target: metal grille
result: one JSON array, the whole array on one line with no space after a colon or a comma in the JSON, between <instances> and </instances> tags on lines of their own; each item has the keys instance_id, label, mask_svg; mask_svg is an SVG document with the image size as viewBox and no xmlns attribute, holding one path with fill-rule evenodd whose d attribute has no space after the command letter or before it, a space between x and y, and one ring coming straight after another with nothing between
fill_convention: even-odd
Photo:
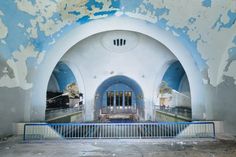
<instances>
[{"instance_id":1,"label":"metal grille","mask_svg":"<svg viewBox=\"0 0 236 157\"><path fill-rule=\"evenodd\" d=\"M56 139L112 139L116 138L125 139L147 139L170 138L215 138L215 127L213 122L164 122L160 123L68 123L46 124L25 124L24 129L24 140L33 140Z\"/></svg>"},{"instance_id":2,"label":"metal grille","mask_svg":"<svg viewBox=\"0 0 236 157\"><path fill-rule=\"evenodd\" d=\"M114 39L113 41L113 45L118 46L122 46L126 45L126 39Z\"/></svg>"}]
</instances>

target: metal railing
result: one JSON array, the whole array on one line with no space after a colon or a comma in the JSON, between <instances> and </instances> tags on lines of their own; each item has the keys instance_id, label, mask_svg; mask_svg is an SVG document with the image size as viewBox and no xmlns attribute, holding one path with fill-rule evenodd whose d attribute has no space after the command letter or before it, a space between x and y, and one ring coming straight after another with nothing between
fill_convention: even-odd
<instances>
[{"instance_id":1,"label":"metal railing","mask_svg":"<svg viewBox=\"0 0 236 157\"><path fill-rule=\"evenodd\" d=\"M25 124L24 129L24 140L33 140L56 139L112 139L116 138L127 139L146 139L169 138L215 138L215 127L213 122L162 122L160 123L155 122L151 123L68 123L46 124Z\"/></svg>"}]
</instances>

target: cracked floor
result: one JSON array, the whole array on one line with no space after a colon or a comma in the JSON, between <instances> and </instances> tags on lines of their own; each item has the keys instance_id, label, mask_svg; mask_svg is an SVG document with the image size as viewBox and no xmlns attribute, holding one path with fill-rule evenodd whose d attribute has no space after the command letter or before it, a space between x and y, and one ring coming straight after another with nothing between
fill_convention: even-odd
<instances>
[{"instance_id":1,"label":"cracked floor","mask_svg":"<svg viewBox=\"0 0 236 157\"><path fill-rule=\"evenodd\" d=\"M52 157L78 157L82 156L89 157L236 157L236 139L215 139L202 139L186 140L164 139L136 140L124 140L120 139L108 140L84 140L44 141L24 142L18 137L11 137L11 138L0 141L0 156L3 157Z\"/></svg>"}]
</instances>

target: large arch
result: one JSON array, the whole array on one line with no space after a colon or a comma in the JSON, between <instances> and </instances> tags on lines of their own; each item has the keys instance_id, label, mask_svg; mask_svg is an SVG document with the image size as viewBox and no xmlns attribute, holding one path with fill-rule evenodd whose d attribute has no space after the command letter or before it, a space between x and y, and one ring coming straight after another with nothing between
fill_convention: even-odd
<instances>
[{"instance_id":1,"label":"large arch","mask_svg":"<svg viewBox=\"0 0 236 157\"><path fill-rule=\"evenodd\" d=\"M45 92L47 87L47 83L52 72L56 64L65 53L74 45L80 41L94 34L106 31L117 30L125 30L137 32L147 35L158 41L167 47L178 59L181 63L189 79L190 86L192 98L193 119L202 119L205 112L204 97L201 74L194 60L186 47L170 32L164 30L154 25L141 20L137 20L126 17L111 17L104 19L96 20L77 27L72 30L59 39L57 41L50 50L46 53L44 60L38 70L35 76L34 81L34 86L32 90L33 97L32 102L30 120L35 121L44 120L45 102L46 97ZM47 69L47 71L44 70Z\"/></svg>"}]
</instances>

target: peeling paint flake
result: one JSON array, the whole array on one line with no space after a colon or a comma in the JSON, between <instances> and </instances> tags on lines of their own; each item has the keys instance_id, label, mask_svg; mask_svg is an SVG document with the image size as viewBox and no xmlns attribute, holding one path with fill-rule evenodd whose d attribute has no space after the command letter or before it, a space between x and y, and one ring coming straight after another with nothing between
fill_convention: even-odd
<instances>
[{"instance_id":1,"label":"peeling paint flake","mask_svg":"<svg viewBox=\"0 0 236 157\"><path fill-rule=\"evenodd\" d=\"M143 14L138 15L135 13L129 12L127 12L124 14L130 17L139 19L153 23L156 23L157 22L157 18L155 17L150 17L145 15L141 15Z\"/></svg>"},{"instance_id":2,"label":"peeling paint flake","mask_svg":"<svg viewBox=\"0 0 236 157\"><path fill-rule=\"evenodd\" d=\"M0 16L4 16L3 12L0 10Z\"/></svg>"},{"instance_id":3,"label":"peeling paint flake","mask_svg":"<svg viewBox=\"0 0 236 157\"><path fill-rule=\"evenodd\" d=\"M103 2L99 1L101 2L99 2L95 0L88 0L86 4L87 9L91 11L95 8L97 8L101 10L103 7Z\"/></svg>"},{"instance_id":4,"label":"peeling paint flake","mask_svg":"<svg viewBox=\"0 0 236 157\"><path fill-rule=\"evenodd\" d=\"M202 3L203 6L206 7L211 7L211 0L203 0Z\"/></svg>"},{"instance_id":5,"label":"peeling paint flake","mask_svg":"<svg viewBox=\"0 0 236 157\"><path fill-rule=\"evenodd\" d=\"M3 22L1 18L1 17L0 18L0 39L2 39L6 38L8 33L8 29L4 23ZM3 16L4 16L2 12L0 12L0 17L1 16Z\"/></svg>"},{"instance_id":6,"label":"peeling paint flake","mask_svg":"<svg viewBox=\"0 0 236 157\"><path fill-rule=\"evenodd\" d=\"M37 58L36 56L37 60L37 64L39 64L43 61L45 54L44 52L40 52L42 53L38 53Z\"/></svg>"},{"instance_id":7,"label":"peeling paint flake","mask_svg":"<svg viewBox=\"0 0 236 157\"><path fill-rule=\"evenodd\" d=\"M22 23L18 23L18 25L17 26L21 28L24 28L24 25Z\"/></svg>"},{"instance_id":8,"label":"peeling paint flake","mask_svg":"<svg viewBox=\"0 0 236 157\"><path fill-rule=\"evenodd\" d=\"M232 61L232 62L228 68L227 72L224 72L224 75L232 77L235 81L234 80L234 84L236 84L236 60Z\"/></svg>"},{"instance_id":9,"label":"peeling paint flake","mask_svg":"<svg viewBox=\"0 0 236 157\"><path fill-rule=\"evenodd\" d=\"M59 7L60 7L62 19L70 23L78 22L81 24L85 23L93 19L96 19L112 15L116 13L117 10L118 12L118 8L113 7L112 2L113 1L109 1L97 0L98 1L92 0L88 0L90 1L84 0L79 1L75 0L62 0Z\"/></svg>"},{"instance_id":10,"label":"peeling paint flake","mask_svg":"<svg viewBox=\"0 0 236 157\"><path fill-rule=\"evenodd\" d=\"M5 87L12 88L17 87L16 84L18 84L16 78L11 79L13 78L11 78L6 74L0 78L0 87Z\"/></svg>"},{"instance_id":11,"label":"peeling paint flake","mask_svg":"<svg viewBox=\"0 0 236 157\"><path fill-rule=\"evenodd\" d=\"M29 45L25 47L21 45L20 44L19 50L14 52L13 53L13 58L6 61L8 66L12 69L15 77L11 78L10 78L8 73L5 72L3 76L1 77L0 78L0 87L9 87L7 88L19 87L25 90L32 88L33 84L28 82L26 79L26 78L28 74L27 65L26 63L28 58L34 58L36 59L38 64L41 62L44 56L45 55L38 53L40 52L35 51L35 47L33 45Z\"/></svg>"},{"instance_id":12,"label":"peeling paint flake","mask_svg":"<svg viewBox=\"0 0 236 157\"><path fill-rule=\"evenodd\" d=\"M5 40L1 40L1 43L6 45L7 44Z\"/></svg>"},{"instance_id":13,"label":"peeling paint flake","mask_svg":"<svg viewBox=\"0 0 236 157\"><path fill-rule=\"evenodd\" d=\"M232 44L233 42L236 46L236 37L235 35L232 41Z\"/></svg>"},{"instance_id":14,"label":"peeling paint flake","mask_svg":"<svg viewBox=\"0 0 236 157\"><path fill-rule=\"evenodd\" d=\"M229 74L229 68L230 68L232 63L235 61L236 61L236 34L235 37L233 39L229 49L228 50L228 56L227 63L225 67L224 72L228 72ZM236 78L236 74L235 72L235 76ZM230 74L232 75L231 72Z\"/></svg>"},{"instance_id":15,"label":"peeling paint flake","mask_svg":"<svg viewBox=\"0 0 236 157\"><path fill-rule=\"evenodd\" d=\"M15 1L17 5L17 7L18 9L27 13L34 16L36 15L37 10L35 10L35 8L33 6L32 2L29 0L17 0Z\"/></svg>"},{"instance_id":16,"label":"peeling paint flake","mask_svg":"<svg viewBox=\"0 0 236 157\"><path fill-rule=\"evenodd\" d=\"M216 22L215 23L212 27L213 28L218 30L219 31L226 29L228 29L234 26L236 21L236 11L234 12L231 11L233 10L229 10L228 9L227 14L221 15L223 14L220 14Z\"/></svg>"}]
</instances>

